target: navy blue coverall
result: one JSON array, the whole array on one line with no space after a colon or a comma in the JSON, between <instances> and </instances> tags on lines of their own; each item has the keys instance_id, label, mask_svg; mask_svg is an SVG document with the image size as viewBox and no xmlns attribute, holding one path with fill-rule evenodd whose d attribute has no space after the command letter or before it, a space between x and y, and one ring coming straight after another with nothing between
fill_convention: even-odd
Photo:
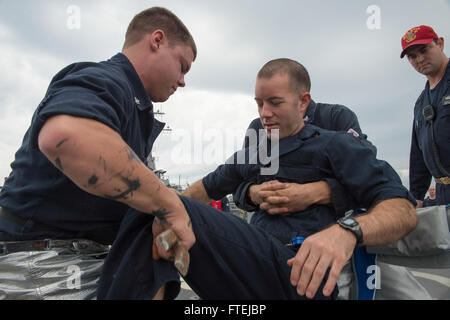
<instances>
[{"instance_id":1,"label":"navy blue coverall","mask_svg":"<svg viewBox=\"0 0 450 320\"><path fill-rule=\"evenodd\" d=\"M308 236L325 228L336 221L336 214L332 206L314 205L303 211L286 216L273 215L258 210L253 216L250 224L239 218L227 213L221 213L207 205L191 199L181 197L191 219L196 242L190 251L191 259L190 268L185 280L202 299L306 299L297 294L296 288L290 284L290 269L286 262L297 253L285 245L294 236ZM327 131L307 124L298 134L280 140L279 151L279 171L273 175L261 175L262 164L224 164L202 179L209 197L219 199L232 192L243 181L258 183L275 179L286 182L308 183L327 178L334 178L347 188L356 201L368 209L382 200L399 197L415 202L411 194L403 187L399 177L390 165L376 159L373 147L366 140L355 137L351 134ZM144 293L143 288L151 285L149 274L153 274L151 255L152 236L151 227L153 218L139 213L132 213L125 217L118 236L105 262L98 293L98 299L141 298L135 292ZM322 292L325 279L316 294L316 299L324 299ZM331 297L336 299L337 291L336 287Z\"/></svg>"},{"instance_id":2,"label":"navy blue coverall","mask_svg":"<svg viewBox=\"0 0 450 320\"><path fill-rule=\"evenodd\" d=\"M450 63L448 63L445 74L437 86L430 92L428 80L425 87L415 104L410 157L410 170L409 174L410 184L410 190L417 200L423 200L426 193L430 185L432 175L436 181L436 199L438 205L450 204L450 92ZM425 107L433 105L435 115L432 122L426 120L423 113ZM432 135L434 135L434 141L436 148L434 148ZM439 182L437 178L443 178L444 181Z\"/></svg>"},{"instance_id":3,"label":"navy blue coverall","mask_svg":"<svg viewBox=\"0 0 450 320\"><path fill-rule=\"evenodd\" d=\"M337 104L316 103L314 100L311 100L306 110L304 122L308 124L314 125L323 129L334 131L350 131L362 138L367 139L366 135L362 133L356 114L352 110L345 106ZM358 206L343 186L335 179L331 178L326 178L327 182L331 190L332 203L338 216L343 216L346 211L357 208ZM247 193L251 183L240 183L233 196L234 201L237 206L246 211L254 211L258 208L248 201ZM256 117L250 124L247 130L264 130L260 119ZM244 141L244 148L248 147L249 141L246 137ZM256 143L258 143L259 135L256 135L257 139ZM375 145L374 150L376 151Z\"/></svg>"}]
</instances>

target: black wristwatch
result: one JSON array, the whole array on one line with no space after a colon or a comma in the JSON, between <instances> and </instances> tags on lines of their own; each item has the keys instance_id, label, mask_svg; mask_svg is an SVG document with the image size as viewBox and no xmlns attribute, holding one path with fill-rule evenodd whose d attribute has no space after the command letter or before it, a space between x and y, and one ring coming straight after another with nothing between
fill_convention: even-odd
<instances>
[{"instance_id":1,"label":"black wristwatch","mask_svg":"<svg viewBox=\"0 0 450 320\"><path fill-rule=\"evenodd\" d=\"M362 245L363 241L363 233L361 228L359 224L354 218L350 217L345 217L338 219L337 222L341 227L352 232L355 236L357 240L357 246L358 246Z\"/></svg>"}]
</instances>

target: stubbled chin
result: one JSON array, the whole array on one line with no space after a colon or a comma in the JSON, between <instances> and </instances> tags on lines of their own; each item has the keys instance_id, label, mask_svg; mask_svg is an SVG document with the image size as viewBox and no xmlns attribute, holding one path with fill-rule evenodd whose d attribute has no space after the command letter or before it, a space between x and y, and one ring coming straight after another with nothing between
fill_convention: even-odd
<instances>
[{"instance_id":1,"label":"stubbled chin","mask_svg":"<svg viewBox=\"0 0 450 320\"><path fill-rule=\"evenodd\" d=\"M164 102L168 100L170 96L169 94L169 96L160 98L157 100L153 102Z\"/></svg>"}]
</instances>

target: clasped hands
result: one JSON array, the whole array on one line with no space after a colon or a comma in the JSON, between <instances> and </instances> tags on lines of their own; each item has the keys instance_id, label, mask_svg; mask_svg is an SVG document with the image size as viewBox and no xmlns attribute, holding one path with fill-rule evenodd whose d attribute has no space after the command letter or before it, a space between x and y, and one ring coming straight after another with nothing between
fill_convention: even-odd
<instances>
[{"instance_id":1,"label":"clasped hands","mask_svg":"<svg viewBox=\"0 0 450 320\"><path fill-rule=\"evenodd\" d=\"M311 205L315 203L316 199L315 188L320 183L327 183L322 181L307 184L287 183L283 183L276 180L272 180L258 185L254 184L249 187L248 192L248 197L254 205L259 205L260 209L266 211L270 214L277 214L286 215L298 211L302 211Z\"/></svg>"}]
</instances>

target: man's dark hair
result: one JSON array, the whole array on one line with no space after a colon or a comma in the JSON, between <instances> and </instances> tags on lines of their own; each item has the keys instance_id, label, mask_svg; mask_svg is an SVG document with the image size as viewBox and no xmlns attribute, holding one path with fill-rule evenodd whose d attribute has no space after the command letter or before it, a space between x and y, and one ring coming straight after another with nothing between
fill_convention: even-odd
<instances>
[{"instance_id":1,"label":"man's dark hair","mask_svg":"<svg viewBox=\"0 0 450 320\"><path fill-rule=\"evenodd\" d=\"M271 60L264 65L258 73L257 78L272 78L275 74L284 73L288 74L292 85L292 89L300 94L304 92L304 91L309 92L311 88L311 83L310 78L308 72L304 66L296 61L290 59L284 58L279 59Z\"/></svg>"},{"instance_id":2,"label":"man's dark hair","mask_svg":"<svg viewBox=\"0 0 450 320\"><path fill-rule=\"evenodd\" d=\"M129 24L125 37L124 49L137 43L147 34L151 33L157 30L162 30L167 38L169 43L171 46L180 45L185 45L190 46L194 54L194 60L197 54L197 49L192 36L185 25L177 16L167 9L159 7L154 7L145 10L136 15Z\"/></svg>"}]
</instances>

